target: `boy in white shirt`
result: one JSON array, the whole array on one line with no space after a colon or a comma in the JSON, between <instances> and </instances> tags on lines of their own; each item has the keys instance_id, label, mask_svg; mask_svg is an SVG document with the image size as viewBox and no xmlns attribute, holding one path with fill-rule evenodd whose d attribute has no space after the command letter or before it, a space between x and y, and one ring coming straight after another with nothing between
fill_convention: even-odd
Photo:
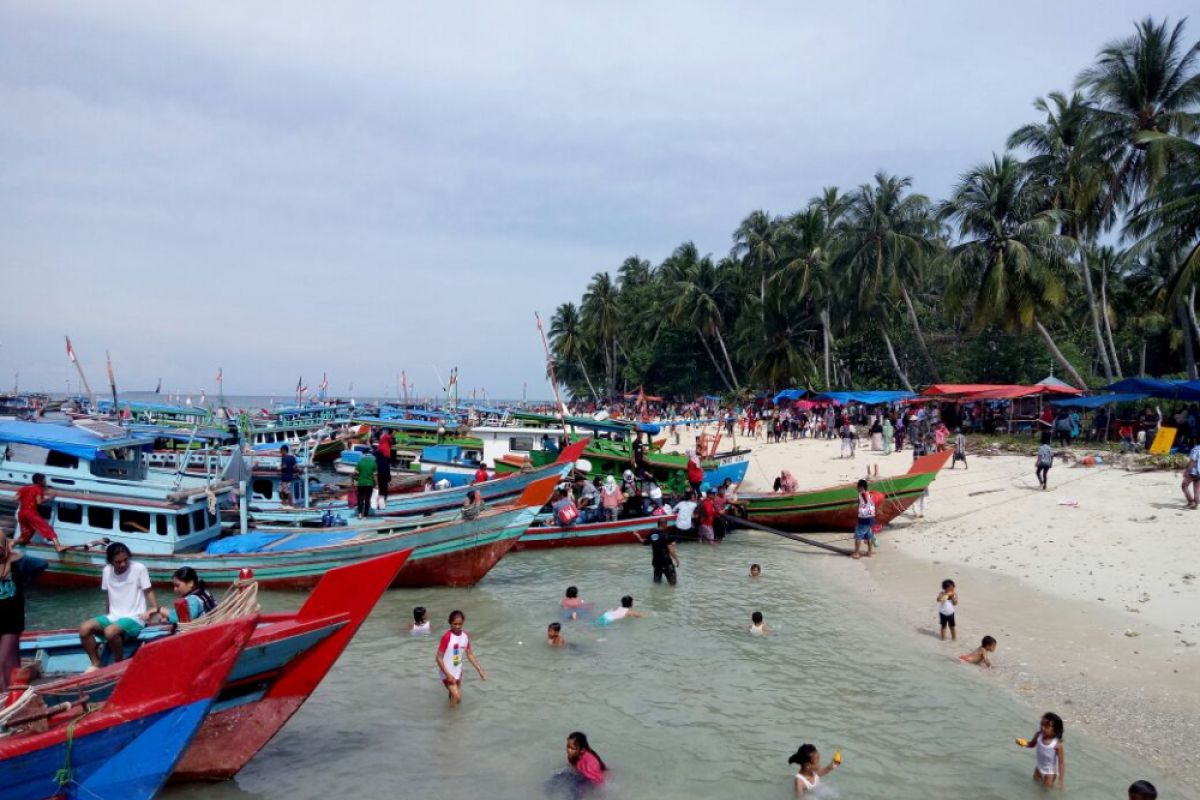
<instances>
[{"instance_id":1,"label":"boy in white shirt","mask_svg":"<svg viewBox=\"0 0 1200 800\"><path fill-rule=\"evenodd\" d=\"M108 545L106 552L107 565L103 569L101 589L107 593L106 614L85 621L80 630L81 644L92 664L89 670L98 669L101 664L97 635L103 636L108 643L114 662L123 660L123 642L125 637L136 638L145 625L148 609L154 609L158 606L145 565L131 560L131 551L124 543L115 542Z\"/></svg>"}]
</instances>

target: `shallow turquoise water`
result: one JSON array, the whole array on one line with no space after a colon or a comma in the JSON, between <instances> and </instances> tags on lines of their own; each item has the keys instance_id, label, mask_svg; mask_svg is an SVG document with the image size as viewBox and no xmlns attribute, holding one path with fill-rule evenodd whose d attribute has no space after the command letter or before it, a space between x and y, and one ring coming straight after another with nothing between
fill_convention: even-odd
<instances>
[{"instance_id":1,"label":"shallow turquoise water","mask_svg":"<svg viewBox=\"0 0 1200 800\"><path fill-rule=\"evenodd\" d=\"M171 800L302 797L543 798L546 779L565 766L565 734L582 729L613 770L603 798L792 797L792 770L785 761L801 742L813 742L825 757L842 748L846 765L827 778L824 796L847 798L1041 797L1030 781L1033 756L1011 742L1034 731L1041 710L1025 708L1002 688L953 658L959 648L938 656L910 633L877 621L869 608L824 580L814 558L788 543L743 533L715 549L683 545L679 587L652 585L647 548L623 547L512 554L475 589L392 591L385 597L322 687L268 748L233 783L169 789ZM451 608L462 608L489 680L482 684L468 667L463 706L449 710L433 664L436 637L410 637L405 630L417 603L429 608L438 633ZM1067 720L1068 789L1061 797L1119 797L1142 769L1113 749L1072 732L1070 709L1057 709ZM569 583L603 611L628 592L650 616L603 627L583 622L564 623L571 648L553 651L544 645L546 623L561 618L557 602ZM73 624L103 601L99 592L45 590L30 597L30 627ZM753 610L762 610L775 633L755 638L746 631ZM267 608L294 608L301 595L268 594ZM764 577L752 582L746 575L750 562L763 564Z\"/></svg>"}]
</instances>

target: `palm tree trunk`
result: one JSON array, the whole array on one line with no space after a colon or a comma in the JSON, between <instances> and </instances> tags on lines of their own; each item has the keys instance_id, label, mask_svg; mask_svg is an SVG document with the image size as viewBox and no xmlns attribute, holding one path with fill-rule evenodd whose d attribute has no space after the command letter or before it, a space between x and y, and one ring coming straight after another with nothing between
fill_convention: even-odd
<instances>
[{"instance_id":1,"label":"palm tree trunk","mask_svg":"<svg viewBox=\"0 0 1200 800\"><path fill-rule=\"evenodd\" d=\"M1186 311L1193 331L1196 335L1197 341L1200 342L1200 322L1198 322L1195 310L1196 288L1192 287L1186 306Z\"/></svg>"},{"instance_id":2,"label":"palm tree trunk","mask_svg":"<svg viewBox=\"0 0 1200 800\"><path fill-rule=\"evenodd\" d=\"M1188 380L1197 380L1197 373L1193 337L1189 320L1189 314L1185 309L1183 301L1176 304L1177 317L1183 331L1183 338L1185 362Z\"/></svg>"},{"instance_id":3,"label":"palm tree trunk","mask_svg":"<svg viewBox=\"0 0 1200 800\"><path fill-rule=\"evenodd\" d=\"M1080 249L1080 265L1084 280L1088 301L1094 337L1107 381L1111 383L1113 379L1113 371L1108 349L1102 334L1097 307L1097 303L1087 256L1087 245L1081 242Z\"/></svg>"},{"instance_id":4,"label":"palm tree trunk","mask_svg":"<svg viewBox=\"0 0 1200 800\"><path fill-rule=\"evenodd\" d=\"M1110 349L1115 374L1118 379L1123 378L1123 373L1118 352L1115 346L1115 341L1113 337L1107 299L1107 271L1101 271L1101 292L1100 299L1102 316L1104 323L1104 330L1107 342Z\"/></svg>"},{"instance_id":5,"label":"palm tree trunk","mask_svg":"<svg viewBox=\"0 0 1200 800\"><path fill-rule=\"evenodd\" d=\"M831 374L831 351L832 337L830 327L830 317L828 303L820 312L823 334L824 356L824 365L825 391L832 391Z\"/></svg>"},{"instance_id":6,"label":"palm tree trunk","mask_svg":"<svg viewBox=\"0 0 1200 800\"><path fill-rule=\"evenodd\" d=\"M1144 335L1141 342L1141 346L1139 362L1139 377L1145 377L1145 370L1147 346L1147 342Z\"/></svg>"},{"instance_id":7,"label":"palm tree trunk","mask_svg":"<svg viewBox=\"0 0 1200 800\"><path fill-rule=\"evenodd\" d=\"M890 358L893 366L905 387L910 392L916 393L906 374L901 367L896 356L892 342L885 326L881 324L880 330Z\"/></svg>"},{"instance_id":8,"label":"palm tree trunk","mask_svg":"<svg viewBox=\"0 0 1200 800\"><path fill-rule=\"evenodd\" d=\"M599 397L591 380L581 355L577 355L577 359L581 370L592 394L595 400L599 401Z\"/></svg>"},{"instance_id":9,"label":"palm tree trunk","mask_svg":"<svg viewBox=\"0 0 1200 800\"><path fill-rule=\"evenodd\" d=\"M738 383L736 377L728 352L719 328L718 327L715 331L717 339L723 353L730 377L734 386L735 391Z\"/></svg>"},{"instance_id":10,"label":"palm tree trunk","mask_svg":"<svg viewBox=\"0 0 1200 800\"><path fill-rule=\"evenodd\" d=\"M736 390L732 386L722 370L718 361L704 336L702 329L696 325L697 334L711 360L718 375L726 386L732 393Z\"/></svg>"},{"instance_id":11,"label":"palm tree trunk","mask_svg":"<svg viewBox=\"0 0 1200 800\"><path fill-rule=\"evenodd\" d=\"M941 379L935 363L932 358L923 335L915 309L914 305L906 288L901 285L901 291L923 357L929 368L935 383L941 383Z\"/></svg>"},{"instance_id":12,"label":"palm tree trunk","mask_svg":"<svg viewBox=\"0 0 1200 800\"><path fill-rule=\"evenodd\" d=\"M1050 333L1045 327L1040 320L1036 320L1035 325L1055 359L1063 369L1066 374L1073 380L1077 388L1086 389L1087 385L1073 365L1069 362L1058 347Z\"/></svg>"}]
</instances>

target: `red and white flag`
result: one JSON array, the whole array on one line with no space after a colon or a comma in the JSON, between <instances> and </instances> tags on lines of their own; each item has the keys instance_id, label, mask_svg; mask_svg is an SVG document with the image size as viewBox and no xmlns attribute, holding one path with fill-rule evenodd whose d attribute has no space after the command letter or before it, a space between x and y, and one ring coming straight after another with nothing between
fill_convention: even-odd
<instances>
[{"instance_id":1,"label":"red and white flag","mask_svg":"<svg viewBox=\"0 0 1200 800\"><path fill-rule=\"evenodd\" d=\"M320 390L323 391L327 390L328 384L326 373L323 372L323 376L320 385Z\"/></svg>"},{"instance_id":2,"label":"red and white flag","mask_svg":"<svg viewBox=\"0 0 1200 800\"><path fill-rule=\"evenodd\" d=\"M223 369L219 367L216 377L216 382L220 384L223 380Z\"/></svg>"},{"instance_id":3,"label":"red and white flag","mask_svg":"<svg viewBox=\"0 0 1200 800\"><path fill-rule=\"evenodd\" d=\"M66 341L66 350L68 357L72 363L77 363L77 359L71 343L69 337L70 336L65 337Z\"/></svg>"}]
</instances>

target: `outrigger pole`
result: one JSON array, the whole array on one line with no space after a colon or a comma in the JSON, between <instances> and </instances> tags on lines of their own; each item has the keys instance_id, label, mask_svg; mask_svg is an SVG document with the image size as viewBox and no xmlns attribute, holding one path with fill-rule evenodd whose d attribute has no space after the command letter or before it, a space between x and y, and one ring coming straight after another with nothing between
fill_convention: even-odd
<instances>
[{"instance_id":1,"label":"outrigger pole","mask_svg":"<svg viewBox=\"0 0 1200 800\"><path fill-rule=\"evenodd\" d=\"M95 403L95 397L77 359L77 357L70 341L69 336L65 336L67 353L70 360L75 366L79 375L83 387L93 404Z\"/></svg>"},{"instance_id":2,"label":"outrigger pole","mask_svg":"<svg viewBox=\"0 0 1200 800\"><path fill-rule=\"evenodd\" d=\"M106 365L113 401L114 414L120 419L120 412L118 400L118 396L113 368L109 351L106 348Z\"/></svg>"}]
</instances>

